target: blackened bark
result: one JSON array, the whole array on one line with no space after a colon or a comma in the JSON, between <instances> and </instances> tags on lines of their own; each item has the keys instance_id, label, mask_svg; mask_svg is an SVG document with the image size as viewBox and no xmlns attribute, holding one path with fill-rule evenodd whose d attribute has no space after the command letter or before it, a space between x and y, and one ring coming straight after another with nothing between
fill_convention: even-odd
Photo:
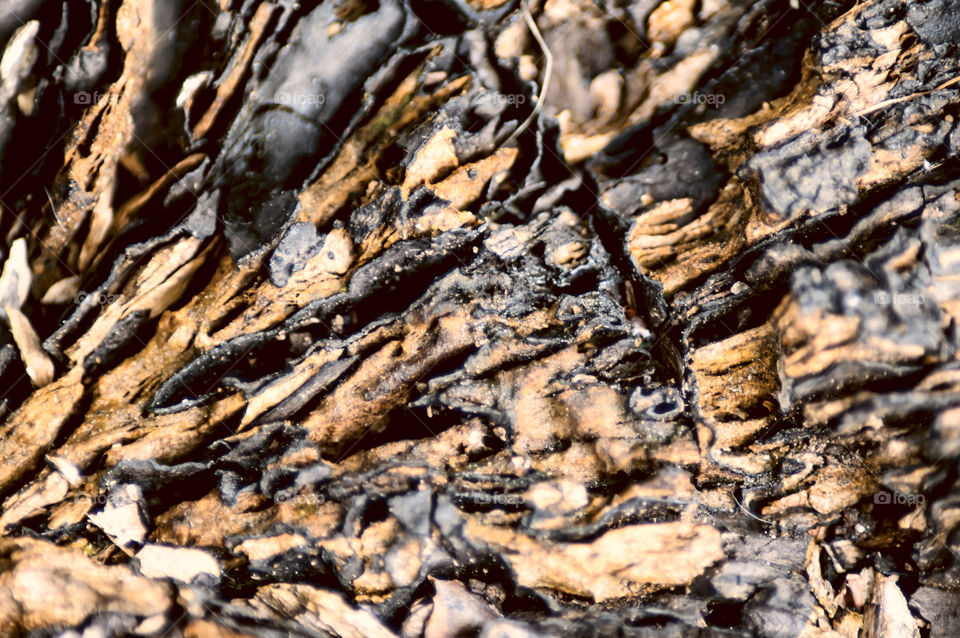
<instances>
[{"instance_id":1,"label":"blackened bark","mask_svg":"<svg viewBox=\"0 0 960 638\"><path fill-rule=\"evenodd\" d=\"M614 4L581 1L303 2L120 0L80 3L11 2L0 9L0 186L3 269L0 275L0 633L77 635L598 636L928 637L960 635L960 496L955 488L960 450L958 122L960 93L960 7L948 0L843 2L643 0Z\"/></svg>"}]
</instances>

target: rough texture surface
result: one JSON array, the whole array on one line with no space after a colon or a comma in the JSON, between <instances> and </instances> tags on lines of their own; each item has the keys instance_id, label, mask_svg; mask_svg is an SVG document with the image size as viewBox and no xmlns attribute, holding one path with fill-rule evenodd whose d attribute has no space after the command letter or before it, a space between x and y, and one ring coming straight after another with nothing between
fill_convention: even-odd
<instances>
[{"instance_id":1,"label":"rough texture surface","mask_svg":"<svg viewBox=\"0 0 960 638\"><path fill-rule=\"evenodd\" d=\"M876 0L811 3L794 0L549 0L521 5L511 0L274 0L14 0L0 4L0 635L455 637L627 636L809 638L931 638L960 636L960 195L960 8L954 0Z\"/></svg>"}]
</instances>

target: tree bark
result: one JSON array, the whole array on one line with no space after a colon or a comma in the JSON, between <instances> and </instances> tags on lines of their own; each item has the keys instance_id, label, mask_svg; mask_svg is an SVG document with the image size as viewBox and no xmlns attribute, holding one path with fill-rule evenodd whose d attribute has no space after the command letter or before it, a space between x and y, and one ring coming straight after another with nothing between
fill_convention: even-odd
<instances>
[{"instance_id":1,"label":"tree bark","mask_svg":"<svg viewBox=\"0 0 960 638\"><path fill-rule=\"evenodd\" d=\"M960 635L960 356L960 162L960 7L952 0L805 3L792 0L466 1L105 0L77 3L17 1L0 8L0 228L3 232L0 319L0 635L317 636L591 636L932 637Z\"/></svg>"}]
</instances>

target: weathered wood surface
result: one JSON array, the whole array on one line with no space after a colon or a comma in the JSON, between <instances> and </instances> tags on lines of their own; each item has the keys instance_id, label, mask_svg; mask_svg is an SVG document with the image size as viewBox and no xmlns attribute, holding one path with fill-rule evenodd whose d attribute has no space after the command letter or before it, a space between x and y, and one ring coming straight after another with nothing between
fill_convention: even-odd
<instances>
[{"instance_id":1,"label":"weathered wood surface","mask_svg":"<svg viewBox=\"0 0 960 638\"><path fill-rule=\"evenodd\" d=\"M912 638L960 635L960 332L960 6L953 0L806 3L793 0L473 1L349 1L13 0L0 7L0 228L3 232L0 306L0 635L327 636L712 636Z\"/></svg>"}]
</instances>

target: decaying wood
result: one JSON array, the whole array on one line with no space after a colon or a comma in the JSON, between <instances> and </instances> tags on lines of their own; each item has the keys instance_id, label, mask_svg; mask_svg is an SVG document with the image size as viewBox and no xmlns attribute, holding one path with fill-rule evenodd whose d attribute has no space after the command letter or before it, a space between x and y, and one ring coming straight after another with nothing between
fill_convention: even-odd
<instances>
[{"instance_id":1,"label":"decaying wood","mask_svg":"<svg viewBox=\"0 0 960 638\"><path fill-rule=\"evenodd\" d=\"M791 638L928 638L960 636L960 247L960 8L951 0L874 0L808 4L783 0L469 2L181 0L12 0L0 8L0 635L315 636L683 636Z\"/></svg>"}]
</instances>

